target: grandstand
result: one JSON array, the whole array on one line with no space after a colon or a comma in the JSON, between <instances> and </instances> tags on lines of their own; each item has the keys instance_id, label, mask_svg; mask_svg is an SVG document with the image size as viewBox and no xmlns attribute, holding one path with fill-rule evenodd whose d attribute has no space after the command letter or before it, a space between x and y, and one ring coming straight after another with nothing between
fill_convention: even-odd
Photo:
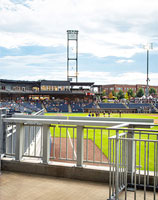
<instances>
[{"instance_id":1,"label":"grandstand","mask_svg":"<svg viewBox=\"0 0 158 200\"><path fill-rule=\"evenodd\" d=\"M101 95L102 90L100 92L101 85L98 86L99 92L94 92L94 90L97 86L92 82L79 82L75 83L68 81L54 81L50 80L30 81L21 81L0 79L0 109L5 107L12 113L17 112L30 114L33 112L37 112L45 107L45 112L54 113L60 112L65 113L70 112L74 113L93 112L97 113L104 112L115 112L138 113L153 113L158 112L158 105L157 101L150 100L150 103L144 100L133 102L123 103L119 102L109 103L105 103L100 100L101 99L97 100L96 95Z\"/></svg>"},{"instance_id":2,"label":"grandstand","mask_svg":"<svg viewBox=\"0 0 158 200\"><path fill-rule=\"evenodd\" d=\"M107 108L111 109L109 108L116 109L116 108L119 109L125 109L126 108L125 105L124 105L120 103L99 103L100 108Z\"/></svg>"}]
</instances>

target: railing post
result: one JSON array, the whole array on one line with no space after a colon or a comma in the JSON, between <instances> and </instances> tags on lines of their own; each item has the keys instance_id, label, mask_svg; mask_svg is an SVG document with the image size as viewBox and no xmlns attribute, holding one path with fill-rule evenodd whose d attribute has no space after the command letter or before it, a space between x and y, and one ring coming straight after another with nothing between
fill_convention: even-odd
<instances>
[{"instance_id":1,"label":"railing post","mask_svg":"<svg viewBox=\"0 0 158 200\"><path fill-rule=\"evenodd\" d=\"M128 143L128 173L132 174L131 175L131 183L133 183L133 177L135 162L135 153L134 142L133 140L129 140ZM132 130L129 130L127 136L127 138L134 139L134 134ZM129 126L129 128L133 128L133 126Z\"/></svg>"},{"instance_id":2,"label":"railing post","mask_svg":"<svg viewBox=\"0 0 158 200\"><path fill-rule=\"evenodd\" d=\"M116 130L116 146L115 153L116 151L115 164L115 190L116 198L114 199L118 200L119 188L119 183L118 185L119 179L119 132L120 131Z\"/></svg>"},{"instance_id":3,"label":"railing post","mask_svg":"<svg viewBox=\"0 0 158 200\"><path fill-rule=\"evenodd\" d=\"M84 145L84 137L83 130L83 126L77 126L77 167L82 167L83 165L83 161L84 147L83 149Z\"/></svg>"},{"instance_id":4,"label":"railing post","mask_svg":"<svg viewBox=\"0 0 158 200\"><path fill-rule=\"evenodd\" d=\"M6 114L6 109L2 108L1 110L0 108L0 155L5 153L5 144L6 146L5 138L6 140L5 133L5 128L4 124L2 120L3 120L3 116L4 118Z\"/></svg>"},{"instance_id":5,"label":"railing post","mask_svg":"<svg viewBox=\"0 0 158 200\"><path fill-rule=\"evenodd\" d=\"M49 125L44 124L43 127L43 163L47 164L49 162L50 152L50 132Z\"/></svg>"},{"instance_id":6,"label":"railing post","mask_svg":"<svg viewBox=\"0 0 158 200\"><path fill-rule=\"evenodd\" d=\"M4 124L2 120L3 118L6 114L6 109L2 109L4 108L0 109L0 175L1 173L1 157L5 152L6 147L6 143L5 139L6 139L5 135L6 131L5 133L5 128Z\"/></svg>"},{"instance_id":7,"label":"railing post","mask_svg":"<svg viewBox=\"0 0 158 200\"><path fill-rule=\"evenodd\" d=\"M24 133L23 135L24 131L24 126L21 122L20 125L18 122L16 125L16 139L15 154L15 159L16 161L20 161L22 157L22 153L23 151L22 152L23 148L23 141Z\"/></svg>"}]
</instances>

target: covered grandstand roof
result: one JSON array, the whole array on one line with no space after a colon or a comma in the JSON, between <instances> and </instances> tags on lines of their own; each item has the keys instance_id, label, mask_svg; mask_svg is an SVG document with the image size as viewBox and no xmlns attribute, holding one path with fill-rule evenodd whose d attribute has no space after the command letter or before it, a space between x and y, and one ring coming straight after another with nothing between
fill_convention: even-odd
<instances>
[{"instance_id":1,"label":"covered grandstand roof","mask_svg":"<svg viewBox=\"0 0 158 200\"><path fill-rule=\"evenodd\" d=\"M0 82L3 83L13 83L20 84L18 83L23 84L35 84L40 82L38 81L32 81L18 80L10 80L4 79L0 79Z\"/></svg>"},{"instance_id":2,"label":"covered grandstand roof","mask_svg":"<svg viewBox=\"0 0 158 200\"><path fill-rule=\"evenodd\" d=\"M73 86L90 86L94 85L94 82L70 82L70 85Z\"/></svg>"},{"instance_id":3,"label":"covered grandstand roof","mask_svg":"<svg viewBox=\"0 0 158 200\"><path fill-rule=\"evenodd\" d=\"M70 86L70 82L68 81L52 80L40 80L41 85L47 85L60 86Z\"/></svg>"}]
</instances>

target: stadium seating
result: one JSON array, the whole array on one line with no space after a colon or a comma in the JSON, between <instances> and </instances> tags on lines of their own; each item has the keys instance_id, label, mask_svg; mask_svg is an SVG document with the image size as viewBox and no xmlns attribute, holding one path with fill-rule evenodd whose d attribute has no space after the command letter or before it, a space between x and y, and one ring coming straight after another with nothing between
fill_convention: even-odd
<instances>
[{"instance_id":1,"label":"stadium seating","mask_svg":"<svg viewBox=\"0 0 158 200\"><path fill-rule=\"evenodd\" d=\"M83 113L84 109L83 108L83 104L81 103L71 103L71 106L70 104L72 112L77 113Z\"/></svg>"},{"instance_id":2,"label":"stadium seating","mask_svg":"<svg viewBox=\"0 0 158 200\"><path fill-rule=\"evenodd\" d=\"M130 108L137 108L135 109L146 107L151 108L151 104L145 103L130 103L126 105Z\"/></svg>"},{"instance_id":3,"label":"stadium seating","mask_svg":"<svg viewBox=\"0 0 158 200\"><path fill-rule=\"evenodd\" d=\"M28 101L21 101L21 100L16 102L14 101L4 101L0 102L0 108L5 107L12 113L16 112L27 113L31 114L33 112L37 112L43 108L42 105L43 104L47 112L52 112L54 113L61 112L65 113L70 112L77 113L81 113L85 112L85 109L97 108L106 109L128 109L126 108L132 109L136 109L138 113L139 112L143 113L144 112L157 112L153 105L149 103L129 103L125 105L121 103L102 103L102 102L97 104L94 102L90 102L82 100L80 101L72 101L68 103L67 101L62 100L58 99L60 100L52 100L42 101L44 102L30 100ZM158 104L155 104L155 106L158 110ZM70 109L71 107L71 111Z\"/></svg>"},{"instance_id":4,"label":"stadium seating","mask_svg":"<svg viewBox=\"0 0 158 200\"><path fill-rule=\"evenodd\" d=\"M102 108L104 108L111 109L109 108L114 109L125 109L126 108L125 105L124 105L120 103L99 103L99 107Z\"/></svg>"},{"instance_id":5,"label":"stadium seating","mask_svg":"<svg viewBox=\"0 0 158 200\"><path fill-rule=\"evenodd\" d=\"M45 102L44 104L47 111L48 112L68 112L68 106L66 102L62 101L47 101L49 102Z\"/></svg>"}]
</instances>

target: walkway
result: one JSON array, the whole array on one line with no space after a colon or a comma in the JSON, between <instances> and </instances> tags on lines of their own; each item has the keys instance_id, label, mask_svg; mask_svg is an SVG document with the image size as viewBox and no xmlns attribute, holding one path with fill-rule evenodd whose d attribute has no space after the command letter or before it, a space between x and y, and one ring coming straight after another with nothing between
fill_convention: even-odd
<instances>
[{"instance_id":1,"label":"walkway","mask_svg":"<svg viewBox=\"0 0 158 200\"><path fill-rule=\"evenodd\" d=\"M57 200L107 200L108 196L109 188L107 184L84 181L75 180L62 178L56 178L48 176L33 175L9 172L4 172L4 170L0 176L0 200ZM144 199L143 191L137 191L137 199ZM128 200L134 200L134 192L128 192ZM147 196L147 200L153 199L153 193L148 191ZM118 200L124 200L124 194L122 193Z\"/></svg>"},{"instance_id":2,"label":"walkway","mask_svg":"<svg viewBox=\"0 0 158 200\"><path fill-rule=\"evenodd\" d=\"M108 196L108 185L105 185L100 183L96 183L85 181L74 180L61 178L57 178L45 176L32 175L16 173L9 172L5 172L3 171L1 176L0 174L0 199L3 200L12 200L10 199L17 200L106 200Z\"/></svg>"}]
</instances>

